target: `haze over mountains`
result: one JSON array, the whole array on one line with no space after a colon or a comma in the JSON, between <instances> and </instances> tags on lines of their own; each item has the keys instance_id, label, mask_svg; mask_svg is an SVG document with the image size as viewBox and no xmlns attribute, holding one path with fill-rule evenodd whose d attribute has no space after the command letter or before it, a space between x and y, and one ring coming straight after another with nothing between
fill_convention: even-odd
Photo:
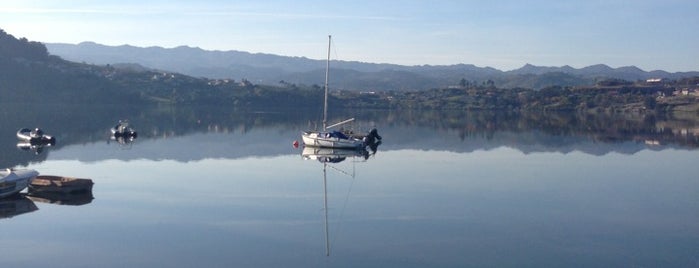
<instances>
[{"instance_id":1,"label":"haze over mountains","mask_svg":"<svg viewBox=\"0 0 699 268\"><path fill-rule=\"evenodd\" d=\"M368 91L400 90L404 91L446 87L459 84L462 79L466 79L469 83L483 83L489 80L493 81L497 87L506 88L518 87L539 89L549 86L570 86L591 85L601 79L615 78L632 81L659 78L677 79L682 77L699 76L699 72L685 72L671 73L659 70L645 71L633 66L614 68L600 64L577 69L569 66L557 67L545 67L528 64L516 70L504 71L488 67L479 67L469 64L462 64L443 66L408 66L333 60L331 64L331 81L333 89L342 89ZM293 57L237 51L210 51L184 46L173 48L151 47L144 48L127 45L117 46L108 46L90 42L84 42L76 45L69 44L45 43L49 53L72 61L103 65L108 64L136 64L152 69L175 72L198 77L240 80L244 79L260 84L276 85L282 81L293 84L322 85L324 77L325 61L298 57Z\"/></svg>"}]
</instances>

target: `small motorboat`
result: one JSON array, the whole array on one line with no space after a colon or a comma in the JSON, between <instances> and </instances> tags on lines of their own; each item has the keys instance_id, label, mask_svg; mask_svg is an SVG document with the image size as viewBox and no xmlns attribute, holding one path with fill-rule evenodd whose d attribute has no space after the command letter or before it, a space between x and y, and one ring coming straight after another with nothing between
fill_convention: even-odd
<instances>
[{"instance_id":1,"label":"small motorboat","mask_svg":"<svg viewBox=\"0 0 699 268\"><path fill-rule=\"evenodd\" d=\"M128 121L124 120L119 120L118 124L111 128L112 138L117 139L122 138L128 140L132 140L136 138L137 137L137 133L134 129L130 127Z\"/></svg>"},{"instance_id":2,"label":"small motorboat","mask_svg":"<svg viewBox=\"0 0 699 268\"><path fill-rule=\"evenodd\" d=\"M27 188L31 180L38 176L40 174L36 170L28 169L11 169L7 168L9 169L0 170L0 198L3 198L14 195Z\"/></svg>"},{"instance_id":3,"label":"small motorboat","mask_svg":"<svg viewBox=\"0 0 699 268\"><path fill-rule=\"evenodd\" d=\"M55 145L55 137L50 136L45 134L40 128L36 128L33 130L27 128L23 128L18 130L16 134L17 138L32 145Z\"/></svg>"},{"instance_id":4,"label":"small motorboat","mask_svg":"<svg viewBox=\"0 0 699 268\"><path fill-rule=\"evenodd\" d=\"M72 193L91 192L94 184L91 179L78 178L58 176L44 175L36 176L28 185L30 193L41 192L49 192Z\"/></svg>"}]
</instances>

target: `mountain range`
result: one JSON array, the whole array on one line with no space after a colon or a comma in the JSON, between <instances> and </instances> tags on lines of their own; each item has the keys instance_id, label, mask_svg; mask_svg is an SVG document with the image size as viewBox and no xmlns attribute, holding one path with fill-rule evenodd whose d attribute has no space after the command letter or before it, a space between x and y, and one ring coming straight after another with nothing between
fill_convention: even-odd
<instances>
[{"instance_id":1,"label":"mountain range","mask_svg":"<svg viewBox=\"0 0 699 268\"><path fill-rule=\"evenodd\" d=\"M536 66L528 64L516 70L504 71L489 67L479 67L471 64L406 66L394 64L383 64L333 60L331 64L331 86L335 89L342 89L364 91L382 91L393 90L404 91L446 87L456 85L463 82L481 84L491 82L501 88L513 88L517 87L539 89L550 86L571 86L592 85L597 81L605 79L620 79L632 81L656 78L678 79L684 77L699 76L699 72L680 72L672 73L660 70L645 71L633 66L613 68L603 64L594 65L578 69L569 66L555 67ZM293 84L322 85L324 78L325 61L300 57L294 57L238 51L209 51L194 47L182 46L173 48L151 47L137 47L128 45L114 46L103 45L92 42L85 42L78 44L45 43L49 53L71 61L102 65L111 64L137 64L145 68L179 73L192 76L219 79L247 80L259 84L276 85L281 82Z\"/></svg>"}]
</instances>

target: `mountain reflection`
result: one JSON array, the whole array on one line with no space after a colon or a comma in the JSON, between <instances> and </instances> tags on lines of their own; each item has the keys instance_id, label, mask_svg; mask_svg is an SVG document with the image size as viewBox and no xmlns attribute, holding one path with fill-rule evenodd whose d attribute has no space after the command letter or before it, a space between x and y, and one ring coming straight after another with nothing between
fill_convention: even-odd
<instances>
[{"instance_id":1,"label":"mountain reflection","mask_svg":"<svg viewBox=\"0 0 699 268\"><path fill-rule=\"evenodd\" d=\"M59 152L69 146L82 145L89 151L73 157L84 162L112 158L149 158L187 161L211 157L231 158L257 156L269 156L299 153L291 148L291 143L299 138L300 132L319 124L315 120L320 117L320 110L277 110L241 111L223 107L197 106L168 106L134 107L118 105L104 105L86 108L73 105L53 105L28 108L9 104L0 106L0 120L5 123L7 133L0 135L0 151L4 156L0 167L10 167L44 160L54 152ZM444 150L458 152L485 150L506 146L528 153L533 152L563 152L580 151L592 154L605 154L610 152L631 153L646 149L657 150L672 148L693 150L699 147L699 116L694 114L666 115L614 113L610 114L592 114L561 112L524 113L483 111L429 111L410 110L404 111L346 110L331 112L329 122L334 122L349 115L356 117L355 129L366 130L376 127L384 138L383 150ZM51 132L58 140L56 145L37 154L18 149L14 131L28 126L38 126ZM127 119L139 128L138 143L129 143L134 149L115 157L111 151L119 149L114 146L107 147L113 122L123 118ZM19 108L33 111L30 113L15 113ZM142 146L149 147L147 151L135 149Z\"/></svg>"},{"instance_id":2,"label":"mountain reflection","mask_svg":"<svg viewBox=\"0 0 699 268\"><path fill-rule=\"evenodd\" d=\"M638 114L583 114L571 112L521 113L480 111L482 112L447 112L443 113L433 112L417 113L413 112L397 115L393 121L406 123L412 125L432 127L439 130L456 130L459 134L459 138L463 141L472 137L481 137L492 140L498 132L524 133L529 132L539 132L552 136L571 136L586 137L593 141L611 143L629 141L651 141L662 144L676 144L684 147L695 148L699 145L697 138L699 134L699 116L693 115L686 115L682 117L674 117Z\"/></svg>"}]
</instances>

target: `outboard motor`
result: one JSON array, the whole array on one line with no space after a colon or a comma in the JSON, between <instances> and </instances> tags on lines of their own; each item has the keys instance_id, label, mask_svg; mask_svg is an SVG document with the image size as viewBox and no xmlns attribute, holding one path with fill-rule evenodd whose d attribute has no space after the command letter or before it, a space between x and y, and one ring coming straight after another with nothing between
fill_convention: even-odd
<instances>
[{"instance_id":1,"label":"outboard motor","mask_svg":"<svg viewBox=\"0 0 699 268\"><path fill-rule=\"evenodd\" d=\"M382 139L378 132L376 128L374 128L366 135L365 139L365 143L368 144L375 144L377 141L378 139L379 141Z\"/></svg>"},{"instance_id":2,"label":"outboard motor","mask_svg":"<svg viewBox=\"0 0 699 268\"><path fill-rule=\"evenodd\" d=\"M33 138L41 138L43 136L43 132L40 128L36 128L30 132L30 136Z\"/></svg>"},{"instance_id":3,"label":"outboard motor","mask_svg":"<svg viewBox=\"0 0 699 268\"><path fill-rule=\"evenodd\" d=\"M382 137L378 134L378 131L374 128L365 136L364 140L365 144L369 147L372 152L375 153L378 147L381 143L381 141Z\"/></svg>"}]
</instances>

